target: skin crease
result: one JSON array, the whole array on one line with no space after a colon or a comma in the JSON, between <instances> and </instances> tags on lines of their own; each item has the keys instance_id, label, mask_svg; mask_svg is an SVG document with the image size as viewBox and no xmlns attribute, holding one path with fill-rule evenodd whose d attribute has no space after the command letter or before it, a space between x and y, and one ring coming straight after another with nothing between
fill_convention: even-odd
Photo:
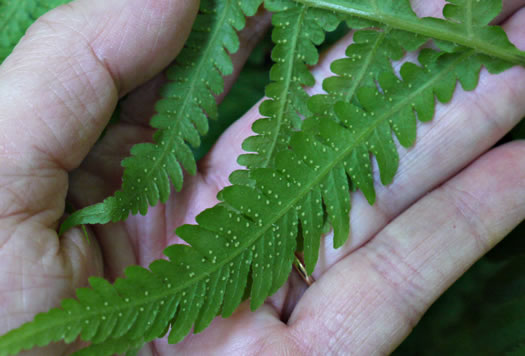
<instances>
[{"instance_id":1,"label":"skin crease","mask_svg":"<svg viewBox=\"0 0 525 356\"><path fill-rule=\"evenodd\" d=\"M173 230L182 224L194 222L195 215L216 203L216 192L228 184L227 177L237 166L234 158L241 153L240 144L250 134L251 123L258 118L256 106L224 134L207 157L200 162L198 175L186 178L183 191L173 195L168 203L151 209L147 217L133 217L123 223L92 227L88 244L78 228L59 238L56 234L66 196L78 208L102 200L120 185L120 163L132 144L151 139L152 131L144 127L150 116L159 73L175 57L188 34L199 4L194 0L77 0L44 16L31 29L12 55L0 67L0 265L0 334L33 318L34 314L58 305L61 299L73 296L75 287L85 286L89 275L100 275L114 281L130 263L146 266L169 244L180 242ZM303 295L304 286L292 280L254 314L245 302L230 319L217 319L203 333L188 337L179 345L168 345L165 338L145 346L140 355L205 354L340 354L373 355L390 353L406 336L432 302L471 265L525 218L525 144L518 141L486 152L525 115L525 69L517 67L494 77L482 71L479 88L467 94L458 88L451 104L438 105L433 122L419 125L417 143L412 149L400 149L400 168L392 186L377 185L377 204L369 207L361 193L352 194L351 240L342 248L334 252L330 235L325 237L313 284ZM500 18L510 38L520 48L525 50L525 1L508 0ZM261 14L243 34L243 49L235 58L237 71L268 20L267 15ZM119 97L129 92L123 122L111 128L104 139L92 149ZM322 63L313 70L319 81L328 74L329 59L340 56L351 36L324 55ZM29 355L65 355L80 345L57 344L23 353ZM421 0L412 2L419 15L438 15L443 1ZM281 321L282 315L291 315L286 323Z\"/></svg>"}]
</instances>

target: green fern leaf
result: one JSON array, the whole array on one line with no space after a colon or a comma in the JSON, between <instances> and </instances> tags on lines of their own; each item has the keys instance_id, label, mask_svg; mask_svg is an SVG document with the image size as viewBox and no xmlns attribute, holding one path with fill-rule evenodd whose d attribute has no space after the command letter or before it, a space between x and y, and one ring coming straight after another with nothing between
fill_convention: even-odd
<instances>
[{"instance_id":1,"label":"green fern leaf","mask_svg":"<svg viewBox=\"0 0 525 356\"><path fill-rule=\"evenodd\" d=\"M457 45L473 49L479 54L501 59L500 65L525 64L525 52L519 50L510 42L502 29L496 26L485 26L500 13L502 4L500 0L486 0L482 2L473 0L451 0L445 8L444 13L448 20L433 18L418 18L411 9L409 0L401 0L397 1L389 0L294 0L300 3L345 14L366 21L378 22L396 29L435 39L437 43L450 50Z\"/></svg>"},{"instance_id":2,"label":"green fern leaf","mask_svg":"<svg viewBox=\"0 0 525 356\"><path fill-rule=\"evenodd\" d=\"M233 65L228 53L236 53L240 44L236 32L245 27L245 15L250 16L256 12L263 0L206 0L201 2L200 11L184 50L178 56L175 64L167 71L167 76L170 81L161 91L162 98L156 105L157 114L151 120L151 126L157 129L154 138L155 143L144 143L135 145L131 150L131 156L121 163L125 168L122 187L112 196L100 203L87 207L72 214L61 226L61 234L74 226L85 224L101 224L125 220L130 213L146 215L149 206L153 206L159 202L166 202L170 194L170 181L178 192L182 188L183 180L182 167L191 174L196 173L196 163L188 144L196 147L200 145L200 136L206 134L208 130L207 115L212 118L217 117L217 107L214 95L220 94L224 89L223 76L233 73Z\"/></svg>"},{"instance_id":3,"label":"green fern leaf","mask_svg":"<svg viewBox=\"0 0 525 356\"><path fill-rule=\"evenodd\" d=\"M367 23L366 27L382 28L382 31L368 30L355 31L353 38L354 43L347 50L348 57L335 60L331 65L331 71L338 76L327 78L323 83L323 88L329 95L318 95L310 99L309 107L321 107L326 110L333 108L333 104L339 100L348 101L353 100L357 88L364 86L374 86L380 73L393 71L391 61L401 59L407 51L413 51L429 40L428 38L402 31L393 30L388 26L382 26L378 23ZM363 25L351 18L347 21L349 26L354 29ZM315 115L322 115L325 111L317 111Z\"/></svg>"},{"instance_id":4,"label":"green fern leaf","mask_svg":"<svg viewBox=\"0 0 525 356\"><path fill-rule=\"evenodd\" d=\"M317 259L325 209L334 228L334 245L339 248L349 236L348 215L350 208L348 178L359 187L365 186L373 187L369 153L374 154L378 162L383 184L389 184L396 173L398 158L391 131L395 132L401 142L407 147L415 141L416 115L423 120L432 119L435 95L442 102L450 101L458 79L466 83L479 72L480 66L465 68L461 65L475 57L473 50L463 54L441 54L427 50L422 52L419 59L423 68L411 63L404 64L401 71L403 82L390 72L380 76L379 83L385 94L381 94L376 88L363 87L358 90L357 97L363 108L349 103L339 102L335 108L339 123L332 120L309 119L308 130L294 134L290 142L291 150L281 151L276 158L276 169L253 169L249 175L255 182L255 188L234 186L224 189L221 196L225 204L249 217L257 224L245 238L250 240L253 249L267 255L266 266L273 266L272 253L261 250L261 241L268 241L267 234L276 233L290 225L289 218L285 224L281 219L295 209L301 228L307 271L312 273ZM257 307L263 298L252 289L252 307ZM203 232L209 228L208 221L224 221L222 217L198 222ZM260 265L252 268L252 273L278 273L265 271ZM184 239L189 240L182 227L176 232ZM215 214L213 208L207 215Z\"/></svg>"},{"instance_id":5,"label":"green fern leaf","mask_svg":"<svg viewBox=\"0 0 525 356\"><path fill-rule=\"evenodd\" d=\"M264 101L260 107L260 112L266 118L258 120L251 128L258 135L247 138L243 143L243 150L255 153L240 155L238 162L247 168L266 167L273 165L274 154L287 146L291 131L300 127L301 123L301 116L306 116L310 114L306 104L308 96L303 87L315 85L315 81L307 66L318 64L319 56L316 46L325 41L325 31L333 31L340 22L340 18L331 13L297 4L290 0L274 0L265 2L266 9L275 12L272 21L274 28L272 37L276 43L271 57L275 63L270 72L271 83L266 87L266 95L269 99ZM246 175L242 176L243 171L239 171L230 178L234 182L240 183L246 180Z\"/></svg>"},{"instance_id":6,"label":"green fern leaf","mask_svg":"<svg viewBox=\"0 0 525 356\"><path fill-rule=\"evenodd\" d=\"M134 349L142 343L147 342L164 335L170 322L177 312L177 326L172 329L172 333L177 339L187 334L195 321L204 302L203 294L205 285L203 281L187 286L188 282L174 285L184 275L194 276L196 272L188 272L178 264L163 260L151 265L152 272L137 266L129 267L126 271L126 279L118 279L113 286L103 279L97 278L90 278L91 288L82 288L77 290L77 300L67 299L62 302L62 307L54 309L47 313L37 315L34 321L3 336L0 342L0 355L16 354L23 348L29 348L62 339L66 342L72 342L80 335L82 339L94 343L91 347L79 353L83 355L93 355L110 354ZM182 256L183 260L195 266L195 260L188 260L188 256L195 257L195 250L186 251L177 247L167 250L168 255ZM198 271L214 277L213 272L199 262Z\"/></svg>"},{"instance_id":7,"label":"green fern leaf","mask_svg":"<svg viewBox=\"0 0 525 356\"><path fill-rule=\"evenodd\" d=\"M33 22L39 17L48 11L60 5L70 2L72 0L0 0L0 65L11 52Z\"/></svg>"}]
</instances>

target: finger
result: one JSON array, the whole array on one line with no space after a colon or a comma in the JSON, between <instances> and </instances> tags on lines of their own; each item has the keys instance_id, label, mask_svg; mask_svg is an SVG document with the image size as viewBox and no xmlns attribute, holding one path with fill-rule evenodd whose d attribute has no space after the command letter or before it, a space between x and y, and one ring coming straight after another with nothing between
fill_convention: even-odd
<instances>
[{"instance_id":1,"label":"finger","mask_svg":"<svg viewBox=\"0 0 525 356\"><path fill-rule=\"evenodd\" d=\"M196 10L196 2L190 1L89 0L81 0L60 8L38 21L14 52L0 67L0 158L0 284L0 294L6 311L0 321L0 334L30 319L36 314L56 305L58 300L73 296L73 289L85 285L88 276L102 274L102 259L95 239L86 239L79 229L73 229L58 240L54 227L62 214L67 187L67 171L79 163L106 123L119 96L153 75L172 59L162 47L169 47L175 50L182 45ZM64 346L56 344L46 351L63 355Z\"/></svg>"},{"instance_id":2,"label":"finger","mask_svg":"<svg viewBox=\"0 0 525 356\"><path fill-rule=\"evenodd\" d=\"M116 104L118 97L149 79L169 63L181 48L190 29L198 4L190 0L170 1L117 0L109 2L102 0L78 0L53 11L38 20L12 54L0 67L0 105L3 109L0 115L0 140L1 144L0 175L6 180L12 194L27 198L17 200L16 211L40 211L50 204L50 195L58 210L54 220L60 215L67 182L65 172L75 168L85 156L100 134ZM6 171L11 176L41 176L39 180L25 180L23 186L6 177ZM38 186L28 198L26 187ZM47 177L41 177L44 170Z\"/></svg>"},{"instance_id":3,"label":"finger","mask_svg":"<svg viewBox=\"0 0 525 356\"><path fill-rule=\"evenodd\" d=\"M292 331L303 335L310 345L328 345L333 354L345 354L351 352L356 355L389 354L408 334L429 306L479 258L497 243L513 228L525 218L525 160L525 142L519 142L506 145L489 152L448 182L421 199L384 229L372 241L338 263L308 290L298 304L292 315L289 325Z\"/></svg>"},{"instance_id":4,"label":"finger","mask_svg":"<svg viewBox=\"0 0 525 356\"><path fill-rule=\"evenodd\" d=\"M520 8L525 6L525 1L523 0L503 0L503 9L501 13L492 21L492 24L500 24L506 20Z\"/></svg>"},{"instance_id":5,"label":"finger","mask_svg":"<svg viewBox=\"0 0 525 356\"><path fill-rule=\"evenodd\" d=\"M44 230L40 227L29 224L11 224L10 219L0 220L0 335L20 325L33 319L36 314L47 311L59 305L60 300L75 297L74 288L87 286L87 281L90 276L101 276L103 272L102 258L96 242L91 235L89 239L79 230L73 230L69 232L59 240L53 230ZM71 354L78 345L78 342L68 346L63 343L56 343L43 348L22 355L58 355Z\"/></svg>"},{"instance_id":6,"label":"finger","mask_svg":"<svg viewBox=\"0 0 525 356\"><path fill-rule=\"evenodd\" d=\"M446 2L443 0L414 0L416 1L411 1L413 5L413 9L419 17L436 17L441 18L443 17L442 12L444 6ZM518 9L524 6L525 4L523 0L502 0L502 10L500 14L492 21L492 24L500 24Z\"/></svg>"}]
</instances>

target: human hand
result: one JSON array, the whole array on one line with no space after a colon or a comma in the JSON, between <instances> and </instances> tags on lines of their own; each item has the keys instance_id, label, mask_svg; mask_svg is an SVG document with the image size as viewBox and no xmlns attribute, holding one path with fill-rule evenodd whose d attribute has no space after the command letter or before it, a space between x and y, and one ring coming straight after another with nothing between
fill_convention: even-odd
<instances>
[{"instance_id":1,"label":"human hand","mask_svg":"<svg viewBox=\"0 0 525 356\"><path fill-rule=\"evenodd\" d=\"M130 263L145 266L162 255L162 250L169 244L180 242L173 232L176 226L194 221L195 215L216 202L216 194L227 182L244 138L251 134L250 125L259 116L255 107L225 133L208 156L201 162L196 177L186 177L184 191L173 196L168 203L151 209L146 217L132 217L123 223L92 227L89 243L78 228L58 238L56 230L64 209L69 177L69 198L78 208L101 200L120 185L120 162L132 144L150 139L153 132L144 125L152 112L153 92L161 78L133 91L123 105L123 122L111 127L102 141L96 145L80 168L75 170L93 146L112 113L118 97L137 88L164 68L183 44L198 6L192 1L80 0L44 16L0 69L0 226L0 334L32 318L36 313L57 305L62 298L73 296L75 288L86 284L89 275L101 275L113 281ZM484 153L525 115L525 69L516 67L496 77L483 72L479 88L473 93L458 92L450 104L439 106L433 123L419 126L417 146L401 152L400 168L393 185L377 188L377 203L370 207L360 192L353 195L351 242L338 250L332 250L331 235L326 236L314 277L318 280L308 289L295 277L254 314L244 303L230 319L216 319L204 333L190 336L178 345L168 345L165 338L146 346L142 354L328 354L379 354L391 352L403 339L432 302L477 259L525 217L525 163L521 160L525 147L520 141ZM518 47L525 48L525 10L516 11L522 1L506 1L505 29ZM319 81L328 74L329 57L341 56L348 38L335 47L314 71ZM67 353L79 345L56 344L32 353L53 355ZM440 1L420 1L414 6L424 15L437 15Z\"/></svg>"}]
</instances>

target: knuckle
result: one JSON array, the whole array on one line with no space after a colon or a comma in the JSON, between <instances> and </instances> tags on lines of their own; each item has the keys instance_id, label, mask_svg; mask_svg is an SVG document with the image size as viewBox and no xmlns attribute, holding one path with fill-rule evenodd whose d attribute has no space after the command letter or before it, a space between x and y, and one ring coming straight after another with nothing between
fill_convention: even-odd
<instances>
[{"instance_id":1,"label":"knuckle","mask_svg":"<svg viewBox=\"0 0 525 356\"><path fill-rule=\"evenodd\" d=\"M458 216L466 225L470 232L470 234L474 240L477 247L481 252L486 252L492 247L492 243L490 243L491 230L484 220L479 217L479 212L486 204L484 201L468 191L451 183L441 187L452 202L452 206Z\"/></svg>"},{"instance_id":2,"label":"knuckle","mask_svg":"<svg viewBox=\"0 0 525 356\"><path fill-rule=\"evenodd\" d=\"M398 243L396 238L382 238L381 243L373 243L369 244L364 255L366 261L371 268L372 272L384 283L379 283L379 289L384 287L388 290L382 293L392 299L389 303L399 315L402 322L408 329L412 329L417 323L428 306L427 290L426 286L428 282L421 273L418 267L411 264L409 256L412 252L405 249ZM382 233L387 233L385 229Z\"/></svg>"}]
</instances>

